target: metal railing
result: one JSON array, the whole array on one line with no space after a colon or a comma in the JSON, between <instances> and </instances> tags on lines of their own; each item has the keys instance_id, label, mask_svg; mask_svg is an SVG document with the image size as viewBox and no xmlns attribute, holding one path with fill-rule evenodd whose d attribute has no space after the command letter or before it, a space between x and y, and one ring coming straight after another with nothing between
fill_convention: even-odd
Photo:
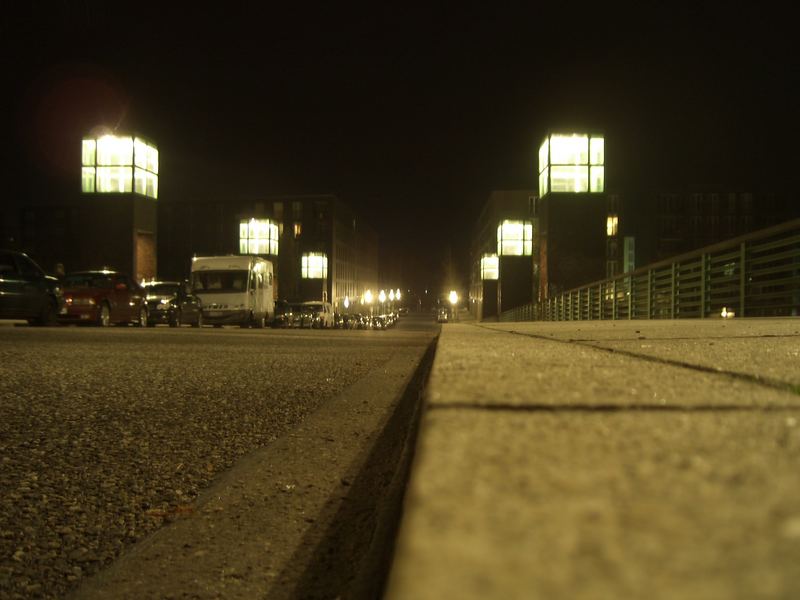
<instances>
[{"instance_id":1,"label":"metal railing","mask_svg":"<svg viewBox=\"0 0 800 600\"><path fill-rule=\"evenodd\" d=\"M724 309L738 316L800 316L800 218L785 223L703 248L623 274L567 291L541 302L528 304L503 312L499 321L564 320L594 320L700 318L721 314Z\"/></svg>"}]
</instances>

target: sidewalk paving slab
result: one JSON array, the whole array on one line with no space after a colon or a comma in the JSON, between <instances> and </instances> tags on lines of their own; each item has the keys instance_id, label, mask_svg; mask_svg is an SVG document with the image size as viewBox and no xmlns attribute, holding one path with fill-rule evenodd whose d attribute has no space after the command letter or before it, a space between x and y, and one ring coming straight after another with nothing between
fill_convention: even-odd
<instances>
[{"instance_id":1,"label":"sidewalk paving slab","mask_svg":"<svg viewBox=\"0 0 800 600\"><path fill-rule=\"evenodd\" d=\"M775 340L798 341L800 337L764 338L798 326L798 319L751 321L657 325L665 353L642 358L586 346L628 339L644 324L544 323L476 325L448 324L442 328L394 563L386 598L793 598L800 595L800 396L790 389L796 375L789 357L781 364L767 350ZM717 345L704 347L704 340L753 337L739 349L747 360L730 372L712 372L659 361L663 358L703 367L713 363ZM738 376L761 373L774 365L771 384ZM676 351L668 344L697 339L697 345Z\"/></svg>"}]
</instances>

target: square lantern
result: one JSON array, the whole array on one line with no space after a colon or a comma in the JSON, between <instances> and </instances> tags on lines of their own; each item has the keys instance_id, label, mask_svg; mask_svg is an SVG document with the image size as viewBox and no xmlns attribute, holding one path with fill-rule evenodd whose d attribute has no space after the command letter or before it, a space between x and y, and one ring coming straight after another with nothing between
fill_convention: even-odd
<instances>
[{"instance_id":1,"label":"square lantern","mask_svg":"<svg viewBox=\"0 0 800 600\"><path fill-rule=\"evenodd\" d=\"M279 251L279 228L277 224L270 219L258 219L252 218L240 220L239 233L239 254L267 255L278 255Z\"/></svg>"},{"instance_id":2,"label":"square lantern","mask_svg":"<svg viewBox=\"0 0 800 600\"><path fill-rule=\"evenodd\" d=\"M302 255L301 260L301 277L304 279L327 279L328 263L327 255L324 253L309 252Z\"/></svg>"},{"instance_id":3,"label":"square lantern","mask_svg":"<svg viewBox=\"0 0 800 600\"><path fill-rule=\"evenodd\" d=\"M480 261L480 266L481 280L498 280L499 276L499 257L495 254L484 254Z\"/></svg>"},{"instance_id":4,"label":"square lantern","mask_svg":"<svg viewBox=\"0 0 800 600\"><path fill-rule=\"evenodd\" d=\"M528 256L532 255L533 240L533 224L528 221L523 221L505 220L498 225L497 234L497 254L500 256Z\"/></svg>"},{"instance_id":5,"label":"square lantern","mask_svg":"<svg viewBox=\"0 0 800 600\"><path fill-rule=\"evenodd\" d=\"M107 135L97 138L83 138L82 143L82 192L87 193L135 193L156 199L158 195L158 150L154 145L139 137Z\"/></svg>"},{"instance_id":6,"label":"square lantern","mask_svg":"<svg viewBox=\"0 0 800 600\"><path fill-rule=\"evenodd\" d=\"M550 193L604 193L604 137L600 135L584 134L551 134L546 137L539 150L539 192L540 196Z\"/></svg>"}]
</instances>

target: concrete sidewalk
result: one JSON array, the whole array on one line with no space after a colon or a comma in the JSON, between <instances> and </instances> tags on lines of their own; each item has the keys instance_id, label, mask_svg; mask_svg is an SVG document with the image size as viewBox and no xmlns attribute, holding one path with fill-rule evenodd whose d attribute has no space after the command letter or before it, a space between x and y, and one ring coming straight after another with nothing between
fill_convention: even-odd
<instances>
[{"instance_id":1,"label":"concrete sidewalk","mask_svg":"<svg viewBox=\"0 0 800 600\"><path fill-rule=\"evenodd\" d=\"M386 594L388 598L652 598L800 598L800 319L714 320L474 324L454 323L443 325L433 370L395 558Z\"/></svg>"}]
</instances>

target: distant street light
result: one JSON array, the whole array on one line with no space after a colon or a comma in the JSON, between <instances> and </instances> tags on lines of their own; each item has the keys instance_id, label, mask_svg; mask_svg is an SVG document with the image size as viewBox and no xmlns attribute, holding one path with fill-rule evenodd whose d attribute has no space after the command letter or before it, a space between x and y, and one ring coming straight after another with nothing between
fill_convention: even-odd
<instances>
[{"instance_id":1,"label":"distant street light","mask_svg":"<svg viewBox=\"0 0 800 600\"><path fill-rule=\"evenodd\" d=\"M455 290L451 290L449 294L449 299L450 303L454 306L458 303L458 295L456 291Z\"/></svg>"},{"instance_id":2,"label":"distant street light","mask_svg":"<svg viewBox=\"0 0 800 600\"><path fill-rule=\"evenodd\" d=\"M348 309L350 305L350 301L348 296L345 296L344 301L344 308L347 309Z\"/></svg>"},{"instance_id":3,"label":"distant street light","mask_svg":"<svg viewBox=\"0 0 800 600\"><path fill-rule=\"evenodd\" d=\"M384 303L386 300L386 294L384 290L380 290L379 295L379 302Z\"/></svg>"},{"instance_id":4,"label":"distant street light","mask_svg":"<svg viewBox=\"0 0 800 600\"><path fill-rule=\"evenodd\" d=\"M373 296L372 291L368 289L365 293L364 296L364 300L367 304L371 305L373 301Z\"/></svg>"},{"instance_id":5,"label":"distant street light","mask_svg":"<svg viewBox=\"0 0 800 600\"><path fill-rule=\"evenodd\" d=\"M396 291L395 296L396 300L399 301L401 300L401 293L399 287Z\"/></svg>"},{"instance_id":6,"label":"distant street light","mask_svg":"<svg viewBox=\"0 0 800 600\"><path fill-rule=\"evenodd\" d=\"M389 296L389 300L393 302L395 299L395 294L394 290L390 289Z\"/></svg>"}]
</instances>

